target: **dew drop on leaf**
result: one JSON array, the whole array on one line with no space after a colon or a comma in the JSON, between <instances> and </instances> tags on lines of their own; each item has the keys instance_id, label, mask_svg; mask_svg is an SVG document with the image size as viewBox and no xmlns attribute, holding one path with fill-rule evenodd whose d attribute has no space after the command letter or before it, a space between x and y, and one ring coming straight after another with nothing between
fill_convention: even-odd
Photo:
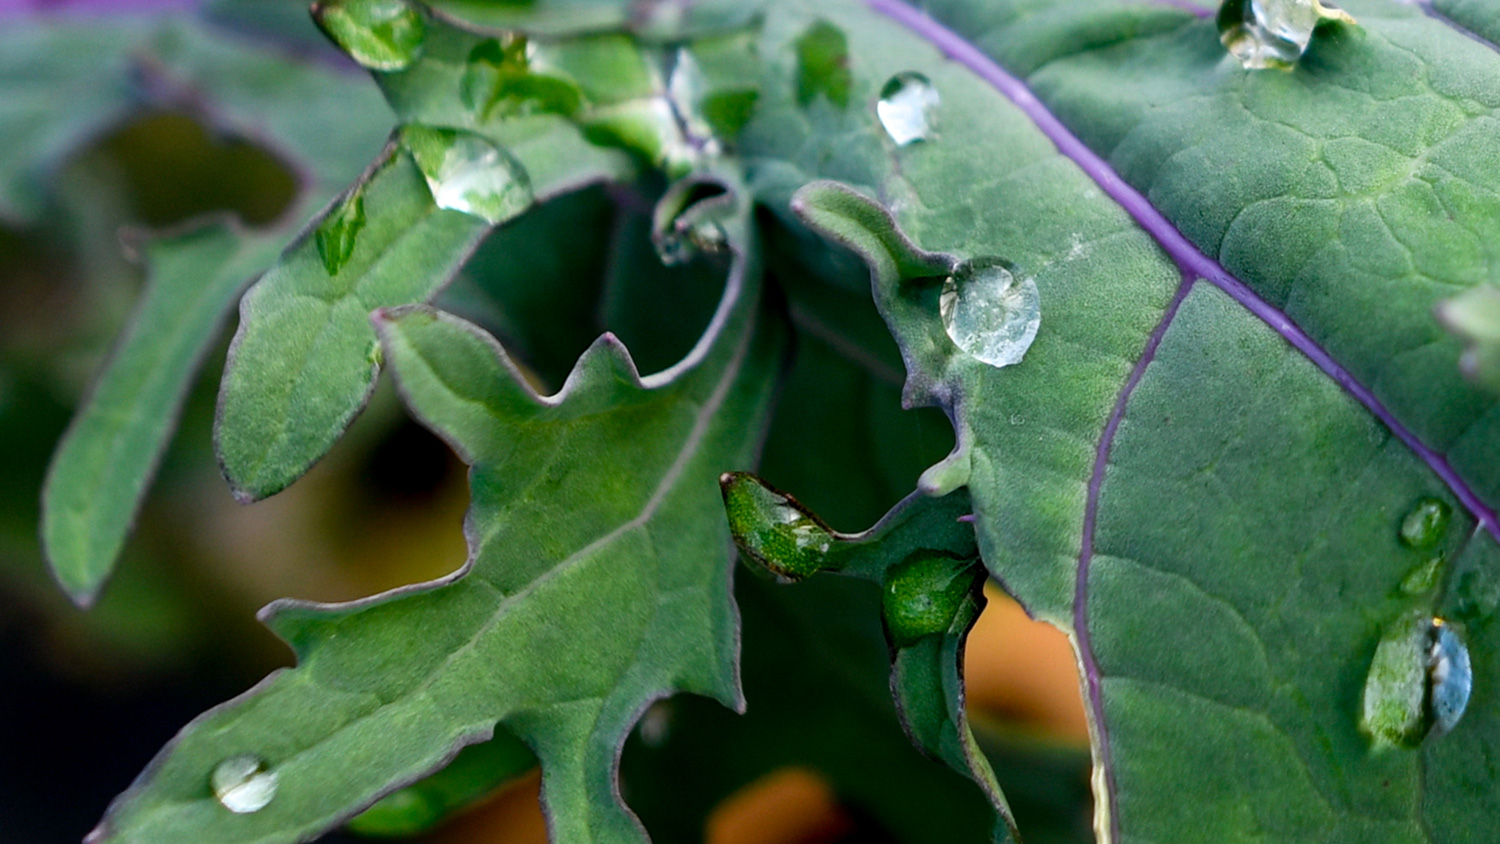
<instances>
[{"instance_id":1,"label":"dew drop on leaf","mask_svg":"<svg viewBox=\"0 0 1500 844\"><path fill-rule=\"evenodd\" d=\"M412 64L421 53L425 32L425 23L421 13L407 0L326 0L313 5L313 15L323 30L353 59L366 68L382 71L402 70Z\"/></svg>"},{"instance_id":2,"label":"dew drop on leaf","mask_svg":"<svg viewBox=\"0 0 1500 844\"><path fill-rule=\"evenodd\" d=\"M1365 685L1363 696L1362 728L1380 743L1405 748L1416 748L1431 731L1440 735L1452 729L1463 715L1472 689L1472 669L1467 648L1454 628L1443 619L1420 614L1410 614L1392 625L1378 644Z\"/></svg>"},{"instance_id":3,"label":"dew drop on leaf","mask_svg":"<svg viewBox=\"0 0 1500 844\"><path fill-rule=\"evenodd\" d=\"M1401 581L1401 591L1406 594L1414 596L1424 594L1430 591L1437 585L1441 571L1443 561L1442 557L1436 557L1412 568Z\"/></svg>"},{"instance_id":4,"label":"dew drop on leaf","mask_svg":"<svg viewBox=\"0 0 1500 844\"><path fill-rule=\"evenodd\" d=\"M1439 544L1445 536L1452 514L1451 506L1439 498L1432 497L1423 497L1404 515L1399 526L1398 537L1402 544L1411 549L1430 549Z\"/></svg>"},{"instance_id":5,"label":"dew drop on leaf","mask_svg":"<svg viewBox=\"0 0 1500 844\"><path fill-rule=\"evenodd\" d=\"M1306 51L1317 26L1325 20L1336 20L1353 24L1354 19L1341 10L1323 4L1316 0L1227 0L1220 9L1218 20L1221 41L1231 54L1247 69L1291 69Z\"/></svg>"},{"instance_id":6,"label":"dew drop on leaf","mask_svg":"<svg viewBox=\"0 0 1500 844\"><path fill-rule=\"evenodd\" d=\"M939 300L940 314L946 333L963 352L988 365L1002 367L1020 362L1036 337L1040 324L1039 291L1033 279L1017 280L1005 263L995 259L975 259L960 266L945 282Z\"/></svg>"},{"instance_id":7,"label":"dew drop on leaf","mask_svg":"<svg viewBox=\"0 0 1500 844\"><path fill-rule=\"evenodd\" d=\"M315 237L317 248L328 274L335 277L352 255L358 235L365 223L362 190L358 189L343 199L318 226Z\"/></svg>"},{"instance_id":8,"label":"dew drop on leaf","mask_svg":"<svg viewBox=\"0 0 1500 844\"><path fill-rule=\"evenodd\" d=\"M408 125L402 129L401 140L422 172L437 206L470 214L496 225L510 219L530 207L534 200L529 176L523 167L501 148L473 132Z\"/></svg>"},{"instance_id":9,"label":"dew drop on leaf","mask_svg":"<svg viewBox=\"0 0 1500 844\"><path fill-rule=\"evenodd\" d=\"M933 134L934 111L940 102L940 96L937 90L925 76L914 72L903 72L895 75L883 86L876 108L878 117L885 131L899 147L931 138Z\"/></svg>"},{"instance_id":10,"label":"dew drop on leaf","mask_svg":"<svg viewBox=\"0 0 1500 844\"><path fill-rule=\"evenodd\" d=\"M825 556L834 543L834 534L792 498L769 487L752 475L744 473L725 473L720 480L731 532L737 545L756 562L779 577L796 580L810 576L825 567Z\"/></svg>"},{"instance_id":11,"label":"dew drop on leaf","mask_svg":"<svg viewBox=\"0 0 1500 844\"><path fill-rule=\"evenodd\" d=\"M884 579L882 601L887 630L896 647L906 646L925 636L948 632L964 599L973 589L981 575L972 562L927 552L919 553L891 568Z\"/></svg>"},{"instance_id":12,"label":"dew drop on leaf","mask_svg":"<svg viewBox=\"0 0 1500 844\"><path fill-rule=\"evenodd\" d=\"M238 814L245 814L257 812L269 805L276 795L278 787L278 777L276 773L269 771L259 757L247 753L225 759L216 766L211 776L211 784L218 802L231 812Z\"/></svg>"}]
</instances>

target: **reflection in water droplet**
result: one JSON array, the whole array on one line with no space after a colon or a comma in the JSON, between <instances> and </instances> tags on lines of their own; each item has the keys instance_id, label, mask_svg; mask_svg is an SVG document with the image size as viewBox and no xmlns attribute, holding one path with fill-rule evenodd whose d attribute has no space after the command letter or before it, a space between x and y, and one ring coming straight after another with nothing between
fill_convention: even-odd
<instances>
[{"instance_id":1,"label":"reflection in water droplet","mask_svg":"<svg viewBox=\"0 0 1500 844\"><path fill-rule=\"evenodd\" d=\"M329 213L319 226L315 236L316 246L329 275L336 276L352 255L358 235L365 223L362 189L358 188Z\"/></svg>"},{"instance_id":2,"label":"reflection in water droplet","mask_svg":"<svg viewBox=\"0 0 1500 844\"><path fill-rule=\"evenodd\" d=\"M1441 735L1453 729L1464 713L1471 694L1473 678L1470 657L1467 647L1451 627L1440 619L1434 619L1434 635L1429 651L1429 672L1431 687L1429 703L1437 734Z\"/></svg>"},{"instance_id":3,"label":"reflection in water droplet","mask_svg":"<svg viewBox=\"0 0 1500 844\"><path fill-rule=\"evenodd\" d=\"M894 76L883 86L876 108L878 117L886 132L899 147L933 137L933 112L940 102L939 93L925 76L914 72L903 72Z\"/></svg>"},{"instance_id":4,"label":"reflection in water droplet","mask_svg":"<svg viewBox=\"0 0 1500 844\"><path fill-rule=\"evenodd\" d=\"M1027 278L1018 281L1003 263L994 259L978 259L961 265L945 283L939 299L940 313L946 333L961 350L982 362L998 368L1020 362L1036 337L1040 323L1039 292L1033 279Z\"/></svg>"},{"instance_id":5,"label":"reflection in water droplet","mask_svg":"<svg viewBox=\"0 0 1500 844\"><path fill-rule=\"evenodd\" d=\"M1221 41L1231 54L1247 69L1292 68L1306 51L1316 27L1325 20L1354 21L1347 13L1314 0L1234 0L1222 6L1218 19Z\"/></svg>"},{"instance_id":6,"label":"reflection in water droplet","mask_svg":"<svg viewBox=\"0 0 1500 844\"><path fill-rule=\"evenodd\" d=\"M313 15L324 31L349 55L362 66L375 70L386 71L400 70L412 64L420 54L425 34L425 22L420 12L406 0L326 0L313 5Z\"/></svg>"},{"instance_id":7,"label":"reflection in water droplet","mask_svg":"<svg viewBox=\"0 0 1500 844\"><path fill-rule=\"evenodd\" d=\"M1399 526L1398 537L1402 544L1409 548L1418 549L1429 549L1439 544L1445 535L1452 516L1452 509L1445 501L1432 497L1422 497L1403 518Z\"/></svg>"},{"instance_id":8,"label":"reflection in water droplet","mask_svg":"<svg viewBox=\"0 0 1500 844\"><path fill-rule=\"evenodd\" d=\"M887 630L893 643L899 647L906 646L925 636L948 632L964 600L983 576L971 560L962 560L926 552L919 553L895 566L886 575L883 591L883 609Z\"/></svg>"},{"instance_id":9,"label":"reflection in water droplet","mask_svg":"<svg viewBox=\"0 0 1500 844\"><path fill-rule=\"evenodd\" d=\"M1362 727L1379 742L1399 747L1414 748L1432 731L1440 735L1452 729L1463 715L1472 689L1472 671L1467 648L1451 625L1442 619L1420 614L1410 614L1393 625L1378 644L1363 693Z\"/></svg>"},{"instance_id":10,"label":"reflection in water droplet","mask_svg":"<svg viewBox=\"0 0 1500 844\"><path fill-rule=\"evenodd\" d=\"M834 537L830 529L817 520L792 498L774 490L752 475L744 473L727 473L720 478L730 528L735 541L748 556L779 577L796 580L810 576L825 567L825 556L833 546Z\"/></svg>"},{"instance_id":11,"label":"reflection in water droplet","mask_svg":"<svg viewBox=\"0 0 1500 844\"><path fill-rule=\"evenodd\" d=\"M797 57L797 103L806 108L820 95L840 109L847 107L853 83L847 39L842 30L825 20L817 20L795 42Z\"/></svg>"},{"instance_id":12,"label":"reflection in water droplet","mask_svg":"<svg viewBox=\"0 0 1500 844\"><path fill-rule=\"evenodd\" d=\"M216 798L226 809L237 814L254 813L266 807L275 797L278 787L278 775L267 770L263 761L254 755L244 754L225 759L212 771L211 784Z\"/></svg>"},{"instance_id":13,"label":"reflection in water droplet","mask_svg":"<svg viewBox=\"0 0 1500 844\"><path fill-rule=\"evenodd\" d=\"M509 220L528 208L534 200L529 178L524 168L505 151L477 134L465 131L410 125L402 128L402 140L423 174L437 206L474 215L494 224Z\"/></svg>"},{"instance_id":14,"label":"reflection in water droplet","mask_svg":"<svg viewBox=\"0 0 1500 844\"><path fill-rule=\"evenodd\" d=\"M533 72L531 65L532 45L523 36L510 36L503 40L490 39L476 46L470 53L460 83L460 97L468 108L476 113L481 121L493 119L546 113L572 115L582 106L583 94L575 83L562 77Z\"/></svg>"}]
</instances>

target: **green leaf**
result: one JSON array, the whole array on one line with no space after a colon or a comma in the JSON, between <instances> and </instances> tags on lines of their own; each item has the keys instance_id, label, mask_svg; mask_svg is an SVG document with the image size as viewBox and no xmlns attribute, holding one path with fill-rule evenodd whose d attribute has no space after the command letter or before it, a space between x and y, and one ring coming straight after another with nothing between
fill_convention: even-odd
<instances>
[{"instance_id":1,"label":"green leaf","mask_svg":"<svg viewBox=\"0 0 1500 844\"><path fill-rule=\"evenodd\" d=\"M536 767L536 757L524 744L504 733L498 732L491 740L465 747L443 768L433 775L388 795L348 822L347 828L362 835L377 837L406 837L426 831L446 820L454 813L477 803L497 789L521 777Z\"/></svg>"},{"instance_id":2,"label":"green leaf","mask_svg":"<svg viewBox=\"0 0 1500 844\"><path fill-rule=\"evenodd\" d=\"M954 420L959 447L922 481L933 492L968 486L985 564L1031 612L1071 632L1080 651L1095 734L1100 827L1114 840L1463 840L1492 811L1497 792L1480 759L1500 742L1481 697L1493 660L1493 579L1477 573L1493 550L1495 403L1459 379L1458 347L1432 319L1434 303L1489 280L1494 256L1472 235L1500 218L1490 160L1500 63L1494 52L1408 6L1349 3L1361 26L1323 30L1292 73L1244 71L1227 58L1209 21L1175 11L1114 2L977 4L953 0L928 6L958 33L894 1L874 5L912 36L957 59L964 72L934 66L914 47L885 65L863 47L883 37L820 9L849 32L856 91L897 70L923 73L940 95L932 137L891 149L895 167L870 154L821 163L790 120L745 130L802 169L761 178L766 196L825 172L857 187L810 184L786 207L870 264L876 299L908 363L907 401L942 406ZM1474 662L1475 696L1450 734L1427 733L1419 751L1380 749L1362 724L1361 698L1378 644L1399 617L1456 617L1468 613L1458 632ZM965 262L999 258L1040 289L1040 332L1020 363L995 368L969 355L945 319L945 298ZM1435 498L1455 513L1431 548L1400 540L1413 511ZM1025 76L1040 103L985 55ZM1426 663L1409 676L1438 684Z\"/></svg>"},{"instance_id":3,"label":"green leaf","mask_svg":"<svg viewBox=\"0 0 1500 844\"><path fill-rule=\"evenodd\" d=\"M195 372L217 336L230 307L253 273L273 257L280 243L278 235L247 236L230 225L214 224L186 235L147 244L145 256L150 269L147 287L129 328L53 457L43 495L42 539L54 574L75 602L86 605L93 601L114 564L149 480L168 442Z\"/></svg>"},{"instance_id":4,"label":"green leaf","mask_svg":"<svg viewBox=\"0 0 1500 844\"><path fill-rule=\"evenodd\" d=\"M748 558L779 577L800 580L821 571L838 572L873 581L882 587L882 620L891 651L891 686L906 732L920 749L972 779L987 795L996 815L992 840L1011 841L1016 827L993 774L969 729L963 707L962 642L984 606L984 574L978 563L972 531L958 520L969 515L969 500L962 493L936 499L914 494L863 535L837 535L798 502L745 472L721 477L725 506L736 543Z\"/></svg>"},{"instance_id":5,"label":"green leaf","mask_svg":"<svg viewBox=\"0 0 1500 844\"><path fill-rule=\"evenodd\" d=\"M734 609L728 590L727 534L711 491L719 470L751 460L773 387L782 332L760 310L753 261L739 261L711 329L691 354L671 370L641 380L620 342L606 335L585 353L560 393L546 398L534 394L490 337L451 316L415 305L375 317L404 398L416 414L471 464L470 563L449 579L335 607L284 601L268 610L266 620L297 651L300 665L191 724L111 810L92 841L195 840L263 842L306 840L397 787L437 768L454 750L503 728L530 746L542 763L544 793L556 841L634 841L644 836L619 799L614 772L618 749L642 708L656 698L685 690L737 706ZM223 760L250 753L278 780L275 797L257 813L232 814L208 791L209 776ZM616 444L629 439L637 444L624 463Z\"/></svg>"},{"instance_id":6,"label":"green leaf","mask_svg":"<svg viewBox=\"0 0 1500 844\"><path fill-rule=\"evenodd\" d=\"M450 281L492 225L513 219L531 205L597 182L629 178L634 167L626 155L587 143L578 128L562 115L542 113L512 117L464 103L464 82L474 51L493 40L435 25L428 30L420 58L398 72L379 74L379 81L405 127L399 137L410 155L391 146L345 199L326 212L315 237L304 236L246 296L223 384L216 436L221 464L238 497L249 502L274 494L298 478L333 445L366 403L379 372L375 335L365 316L374 309L428 301ZM337 232L343 239L344 262L329 262L316 242ZM351 237L342 221L357 196L364 223ZM472 186L480 175L491 181L483 198L469 191L461 196L445 185ZM504 170L503 184L492 181Z\"/></svg>"}]
</instances>

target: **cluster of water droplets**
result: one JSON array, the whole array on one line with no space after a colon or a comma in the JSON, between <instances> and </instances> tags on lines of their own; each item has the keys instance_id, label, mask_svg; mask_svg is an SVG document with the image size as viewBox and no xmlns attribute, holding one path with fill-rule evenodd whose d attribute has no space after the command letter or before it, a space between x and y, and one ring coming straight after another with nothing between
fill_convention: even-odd
<instances>
[{"instance_id":1,"label":"cluster of water droplets","mask_svg":"<svg viewBox=\"0 0 1500 844\"><path fill-rule=\"evenodd\" d=\"M1453 729L1464 714L1472 691L1473 677L1470 655L1458 628L1447 619L1414 609L1389 626L1378 644L1365 682L1360 724L1380 745L1415 748L1430 734L1441 735ZM1397 539L1405 548L1433 555L1409 571L1400 584L1400 593L1429 602L1442 581L1445 561L1439 550L1448 532L1453 516L1452 506L1437 497L1423 496L1397 522Z\"/></svg>"},{"instance_id":2,"label":"cluster of water droplets","mask_svg":"<svg viewBox=\"0 0 1500 844\"><path fill-rule=\"evenodd\" d=\"M941 321L948 336L960 350L979 361L994 367L1004 367L1019 363L1034 341L1040 326L1040 304L1038 287L1032 278L1017 278L1006 263L998 259L984 258L964 262L945 280L939 299Z\"/></svg>"},{"instance_id":3,"label":"cluster of water droplets","mask_svg":"<svg viewBox=\"0 0 1500 844\"><path fill-rule=\"evenodd\" d=\"M835 537L831 530L815 518L794 499L771 488L754 476L746 473L728 473L719 478L732 535L739 546L753 560L777 576L786 579L802 579L823 570L827 563L826 556L833 546Z\"/></svg>"},{"instance_id":4,"label":"cluster of water droplets","mask_svg":"<svg viewBox=\"0 0 1500 844\"><path fill-rule=\"evenodd\" d=\"M1218 19L1221 41L1233 56L1247 69L1291 68L1305 53L1319 24L1335 20L1350 23L1355 22L1347 13L1314 0L1233 0L1222 7Z\"/></svg>"},{"instance_id":5,"label":"cluster of water droplets","mask_svg":"<svg viewBox=\"0 0 1500 844\"><path fill-rule=\"evenodd\" d=\"M928 551L920 551L891 568L885 575L882 591L882 608L887 633L896 647L906 647L924 637L949 632L965 600L983 580L984 573L974 560L964 560Z\"/></svg>"},{"instance_id":6,"label":"cluster of water droplets","mask_svg":"<svg viewBox=\"0 0 1500 844\"><path fill-rule=\"evenodd\" d=\"M276 795L279 784L278 775L273 771L268 770L263 760L251 754L243 754L228 758L219 763L210 775L210 784L217 800L223 807L236 814L248 814L258 812L270 804Z\"/></svg>"}]
</instances>

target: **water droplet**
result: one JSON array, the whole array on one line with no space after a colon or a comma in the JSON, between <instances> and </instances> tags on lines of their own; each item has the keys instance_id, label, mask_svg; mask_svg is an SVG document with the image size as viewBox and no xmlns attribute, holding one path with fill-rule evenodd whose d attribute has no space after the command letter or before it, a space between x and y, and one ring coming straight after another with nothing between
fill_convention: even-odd
<instances>
[{"instance_id":1,"label":"water droplet","mask_svg":"<svg viewBox=\"0 0 1500 844\"><path fill-rule=\"evenodd\" d=\"M792 498L771 488L755 476L745 473L725 473L720 480L731 532L737 544L750 558L779 577L794 580L803 579L825 568L826 556L833 546L835 537L830 529Z\"/></svg>"},{"instance_id":2,"label":"water droplet","mask_svg":"<svg viewBox=\"0 0 1500 844\"><path fill-rule=\"evenodd\" d=\"M1443 561L1440 556L1418 565L1411 569L1403 579L1400 588L1403 593L1415 596L1430 592L1438 583Z\"/></svg>"},{"instance_id":3,"label":"water droplet","mask_svg":"<svg viewBox=\"0 0 1500 844\"><path fill-rule=\"evenodd\" d=\"M820 94L840 109L847 107L852 86L852 78L847 40L842 30L827 21L819 20L810 26L795 42L798 62L797 103L807 108Z\"/></svg>"},{"instance_id":4,"label":"water droplet","mask_svg":"<svg viewBox=\"0 0 1500 844\"><path fill-rule=\"evenodd\" d=\"M665 96L652 96L590 110L584 129L587 137L593 143L626 149L665 169L670 177L681 177L692 171L705 153L711 150L697 148L684 132L675 108Z\"/></svg>"},{"instance_id":5,"label":"water droplet","mask_svg":"<svg viewBox=\"0 0 1500 844\"><path fill-rule=\"evenodd\" d=\"M237 814L254 813L266 807L275 797L278 787L278 777L276 773L269 771L259 757L244 753L224 760L212 771L211 784L216 798L226 809Z\"/></svg>"},{"instance_id":6,"label":"water droplet","mask_svg":"<svg viewBox=\"0 0 1500 844\"><path fill-rule=\"evenodd\" d=\"M878 118L888 134L899 147L920 141L933 137L933 112L940 103L939 93L925 76L914 72L903 72L895 75L883 86L876 108Z\"/></svg>"},{"instance_id":7,"label":"water droplet","mask_svg":"<svg viewBox=\"0 0 1500 844\"><path fill-rule=\"evenodd\" d=\"M642 715L636 729L638 737L645 746L652 748L659 748L666 742L670 735L673 720L671 703L665 701L657 701L649 706Z\"/></svg>"},{"instance_id":8,"label":"water droplet","mask_svg":"<svg viewBox=\"0 0 1500 844\"><path fill-rule=\"evenodd\" d=\"M521 36L510 36L503 40L491 38L477 46L470 52L460 85L460 95L466 106L478 114L481 120L547 113L573 115L582 105L582 92L573 81L555 76L532 72L529 41Z\"/></svg>"},{"instance_id":9,"label":"water droplet","mask_svg":"<svg viewBox=\"0 0 1500 844\"><path fill-rule=\"evenodd\" d=\"M1472 671L1468 651L1458 634L1444 619L1414 613L1398 621L1385 633L1376 650L1363 693L1362 727L1380 743L1407 748L1416 748L1431 731L1440 735L1452 729L1465 711L1472 687Z\"/></svg>"},{"instance_id":10,"label":"water droplet","mask_svg":"<svg viewBox=\"0 0 1500 844\"><path fill-rule=\"evenodd\" d=\"M947 334L961 350L982 362L998 368L1020 362L1036 337L1040 325L1039 290L1031 278L1017 280L1004 262L993 259L979 259L962 264L945 283L939 299L940 314Z\"/></svg>"},{"instance_id":11,"label":"water droplet","mask_svg":"<svg viewBox=\"0 0 1500 844\"><path fill-rule=\"evenodd\" d=\"M1420 550L1433 548L1441 542L1451 521L1452 509L1445 501L1432 497L1421 497L1402 519L1399 527L1398 536L1401 543L1407 547Z\"/></svg>"},{"instance_id":12,"label":"water droplet","mask_svg":"<svg viewBox=\"0 0 1500 844\"><path fill-rule=\"evenodd\" d=\"M887 631L896 647L906 646L925 636L949 632L962 604L982 579L983 573L973 562L922 551L895 566L887 572L883 589L883 608Z\"/></svg>"},{"instance_id":13,"label":"water droplet","mask_svg":"<svg viewBox=\"0 0 1500 844\"><path fill-rule=\"evenodd\" d=\"M352 255L358 235L365 223L362 189L358 189L343 199L320 224L315 235L316 246L329 275L336 276Z\"/></svg>"},{"instance_id":14,"label":"water droplet","mask_svg":"<svg viewBox=\"0 0 1500 844\"><path fill-rule=\"evenodd\" d=\"M524 168L504 150L477 134L466 131L407 125L401 131L402 141L426 179L436 206L475 215L495 225L509 220L528 208L534 200L529 178Z\"/></svg>"},{"instance_id":15,"label":"water droplet","mask_svg":"<svg viewBox=\"0 0 1500 844\"><path fill-rule=\"evenodd\" d=\"M1452 627L1440 619L1433 619L1434 633L1429 650L1429 674L1431 686L1429 702L1436 732L1439 736L1453 729L1464 713L1472 691L1473 674L1468 649Z\"/></svg>"},{"instance_id":16,"label":"water droplet","mask_svg":"<svg viewBox=\"0 0 1500 844\"><path fill-rule=\"evenodd\" d=\"M401 70L412 64L421 53L425 32L425 22L421 13L408 0L325 0L314 4L313 15L320 26L347 54L364 67L381 71Z\"/></svg>"},{"instance_id":17,"label":"water droplet","mask_svg":"<svg viewBox=\"0 0 1500 844\"><path fill-rule=\"evenodd\" d=\"M1221 41L1231 54L1247 69L1291 69L1306 51L1316 27L1325 21L1336 20L1352 24L1356 21L1346 13L1313 0L1231 0L1221 7L1218 18Z\"/></svg>"}]
</instances>

